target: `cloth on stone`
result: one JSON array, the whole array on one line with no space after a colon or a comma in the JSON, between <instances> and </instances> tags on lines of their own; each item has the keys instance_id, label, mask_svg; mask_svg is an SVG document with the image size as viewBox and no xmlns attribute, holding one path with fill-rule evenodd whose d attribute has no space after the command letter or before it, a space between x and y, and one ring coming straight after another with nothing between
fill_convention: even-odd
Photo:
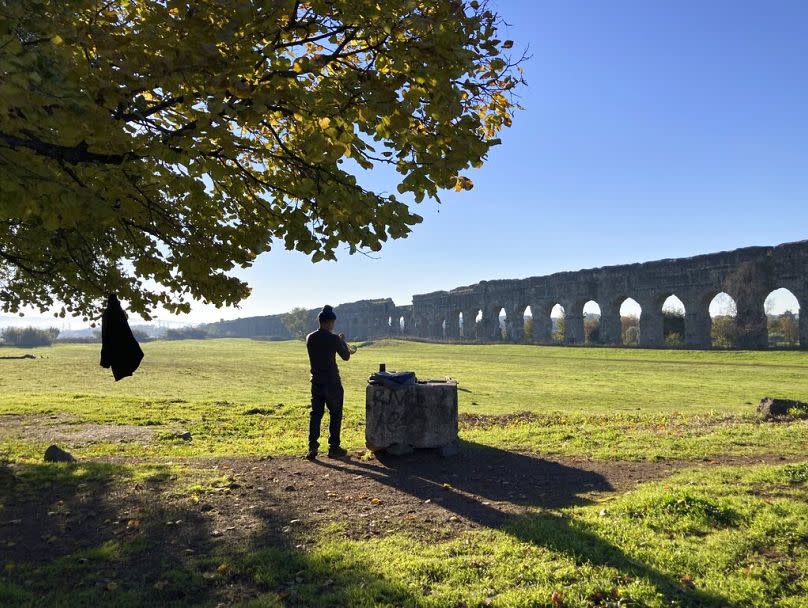
<instances>
[{"instance_id":1,"label":"cloth on stone","mask_svg":"<svg viewBox=\"0 0 808 608\"><path fill-rule=\"evenodd\" d=\"M417 379L415 373L410 371L400 372L388 372L376 372L369 377L369 383L373 385L379 385L394 389L406 387L417 383Z\"/></svg>"},{"instance_id":2,"label":"cloth on stone","mask_svg":"<svg viewBox=\"0 0 808 608\"><path fill-rule=\"evenodd\" d=\"M112 294L108 298L107 307L102 316L102 344L100 365L105 368L111 368L115 381L132 375L142 361L144 355L128 324L127 318L116 295Z\"/></svg>"}]
</instances>

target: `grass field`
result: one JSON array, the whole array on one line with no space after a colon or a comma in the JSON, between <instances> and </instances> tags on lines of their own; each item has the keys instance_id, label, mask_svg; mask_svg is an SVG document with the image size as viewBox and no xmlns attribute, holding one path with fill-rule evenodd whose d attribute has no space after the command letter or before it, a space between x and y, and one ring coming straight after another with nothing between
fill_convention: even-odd
<instances>
[{"instance_id":1,"label":"grass field","mask_svg":"<svg viewBox=\"0 0 808 608\"><path fill-rule=\"evenodd\" d=\"M637 459L706 457L711 455L806 454L808 444L803 423L760 426L755 413L756 402L766 395L808 400L808 352L724 352L510 346L456 346L384 341L363 348L341 369L346 392L345 440L348 448L363 447L364 388L367 377L382 361L391 369L414 369L421 378L451 376L459 381L460 413L475 416L529 412L536 415L527 420L495 420L489 425L468 424L463 435L470 440L542 453ZM135 376L114 384L109 371L98 367L98 345L62 345L32 352L44 358L33 360L0 360L0 413L59 415L70 421L147 426L159 440L146 444L97 441L75 448L79 455L185 456L215 454L255 455L302 452L305 448L308 401L308 371L304 345L298 342L264 342L245 340L147 342L144 363ZM8 441L13 456L38 459L47 441ZM189 430L195 439L190 443L170 439L170 429Z\"/></svg>"},{"instance_id":2,"label":"grass field","mask_svg":"<svg viewBox=\"0 0 808 608\"><path fill-rule=\"evenodd\" d=\"M755 413L756 401L767 395L808 401L808 352L719 352L425 344L387 340L364 346L341 369L346 390L345 445L354 452L348 463L311 465L290 456L304 451L308 408L308 370L303 343L214 340L144 343L145 361L135 376L117 383L98 364L98 345L63 345L31 351L0 348L0 357L32 352L38 359L0 359L0 493L0 605L21 606L476 606L590 606L808 606L808 419L762 422ZM365 378L383 361L389 369L413 369L422 378L451 376L459 381L463 457L454 462L379 463L362 450ZM43 450L55 441L79 458L79 465L41 465ZM191 431L191 441L176 438L176 431Z\"/></svg>"}]
</instances>

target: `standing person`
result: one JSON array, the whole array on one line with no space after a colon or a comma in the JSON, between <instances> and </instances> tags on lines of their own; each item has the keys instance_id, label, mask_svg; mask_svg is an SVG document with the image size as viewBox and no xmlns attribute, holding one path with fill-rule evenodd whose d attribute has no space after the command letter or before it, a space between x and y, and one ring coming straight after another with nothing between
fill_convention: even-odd
<instances>
[{"instance_id":1,"label":"standing person","mask_svg":"<svg viewBox=\"0 0 808 608\"><path fill-rule=\"evenodd\" d=\"M340 446L340 435L344 393L336 360L336 353L345 361L349 360L351 352L345 340L344 334L334 335L336 316L331 306L325 305L318 316L319 329L307 335L306 342L311 368L311 405L307 460L317 459L321 423L326 405L329 411L329 444L328 457L339 458L347 455L347 451Z\"/></svg>"}]
</instances>

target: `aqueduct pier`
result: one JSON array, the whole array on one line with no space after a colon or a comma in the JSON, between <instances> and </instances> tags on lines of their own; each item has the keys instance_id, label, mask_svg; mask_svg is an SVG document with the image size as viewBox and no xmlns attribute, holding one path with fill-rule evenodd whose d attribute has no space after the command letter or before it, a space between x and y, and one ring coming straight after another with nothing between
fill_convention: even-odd
<instances>
[{"instance_id":1,"label":"aqueduct pier","mask_svg":"<svg viewBox=\"0 0 808 608\"><path fill-rule=\"evenodd\" d=\"M800 306L799 323L800 346L808 349L808 240L769 247L752 247L685 258L597 268L515 280L494 280L463 287L413 296L411 305L397 307L391 299L366 300L335 306L340 330L354 340L401 335L437 340L509 341L547 343L552 341L551 309L557 304L563 307L565 315L563 343L584 344L584 304L595 301L601 310L597 342L606 345L622 344L620 307L629 297L640 304L639 345L649 347L664 347L663 304L669 296L676 296L685 308L683 346L708 349L711 345L710 301L723 291L735 301L737 313L734 319L738 348L767 348L767 320L763 302L774 289L786 288L795 296ZM277 328L282 315L222 322L220 335L240 335L239 324L250 324L259 334L262 321ZM524 315L529 306L532 319L532 335L525 335ZM500 317L503 310L509 322L505 333L501 330ZM309 312L312 327L316 325L316 309Z\"/></svg>"}]
</instances>

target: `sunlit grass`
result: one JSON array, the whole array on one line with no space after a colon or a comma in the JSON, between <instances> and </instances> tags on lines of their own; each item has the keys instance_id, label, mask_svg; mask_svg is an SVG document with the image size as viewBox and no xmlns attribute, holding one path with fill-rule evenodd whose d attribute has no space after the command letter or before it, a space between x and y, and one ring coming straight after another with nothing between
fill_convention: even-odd
<instances>
[{"instance_id":1,"label":"sunlit grass","mask_svg":"<svg viewBox=\"0 0 808 608\"><path fill-rule=\"evenodd\" d=\"M389 369L412 369L422 378L452 376L459 381L460 414L494 415L525 411L537 414L532 420L488 427L460 426L464 438L498 446L550 454L585 455L600 458L693 458L719 454L750 455L767 454L800 455L808 449L806 422L759 424L754 405L765 395L808 400L808 352L727 352L573 348L514 345L443 345L384 340L361 350L341 368L346 391L345 444L356 449L364 445L364 389L367 377L383 361ZM98 345L63 345L31 351L42 357L35 360L0 360L0 413L57 415L59 420L43 420L43 425L86 422L147 427L153 431L150 442L74 442L78 455L180 456L236 454L252 455L301 452L305 447L308 406L308 363L303 343L295 341L210 340L144 343L146 359L134 377L114 383L108 370L98 367ZM14 458L39 459L47 440L8 434L0 437L0 448ZM194 438L189 442L171 438L172 431L189 430Z\"/></svg>"}]
</instances>

